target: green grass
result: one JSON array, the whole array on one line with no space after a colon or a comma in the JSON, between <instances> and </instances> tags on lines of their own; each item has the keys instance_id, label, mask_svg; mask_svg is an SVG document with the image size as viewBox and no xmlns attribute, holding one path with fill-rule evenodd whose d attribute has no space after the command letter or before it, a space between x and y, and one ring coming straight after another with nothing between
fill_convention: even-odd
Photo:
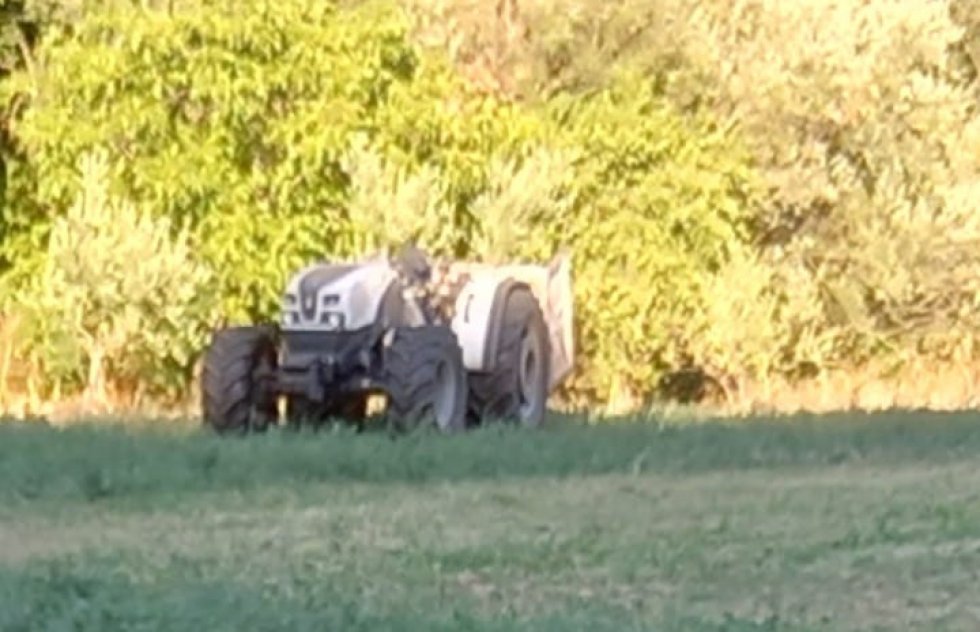
<instances>
[{"instance_id":1,"label":"green grass","mask_svg":"<svg viewBox=\"0 0 980 632\"><path fill-rule=\"evenodd\" d=\"M562 630L766 631L980 630L980 416L906 413L883 416L808 418L670 427L644 422L589 427L563 419L538 432L493 428L456 437L334 433L295 436L277 432L246 439L219 439L189 428L88 425L63 429L0 423L0 630Z\"/></svg>"}]
</instances>

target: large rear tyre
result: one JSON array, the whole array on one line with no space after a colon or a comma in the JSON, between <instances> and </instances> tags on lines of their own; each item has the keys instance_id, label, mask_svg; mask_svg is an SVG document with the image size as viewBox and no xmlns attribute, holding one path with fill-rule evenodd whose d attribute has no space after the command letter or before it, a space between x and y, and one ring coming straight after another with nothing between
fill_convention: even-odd
<instances>
[{"instance_id":1,"label":"large rear tyre","mask_svg":"<svg viewBox=\"0 0 980 632\"><path fill-rule=\"evenodd\" d=\"M401 327L392 330L393 337L387 340L383 349L384 365L384 381L387 397L387 421L395 430L402 431L431 426L447 433L463 430L466 426L467 375L462 358L462 352L455 334L450 328L442 326Z\"/></svg>"},{"instance_id":2,"label":"large rear tyre","mask_svg":"<svg viewBox=\"0 0 980 632\"><path fill-rule=\"evenodd\" d=\"M474 373L470 374L470 413L478 424L492 420L516 421L526 426L537 427L543 422L546 413L550 377L549 372L550 346L547 327L540 307L532 292L525 287L518 287L508 293L505 299L497 350L492 371Z\"/></svg>"},{"instance_id":3,"label":"large rear tyre","mask_svg":"<svg viewBox=\"0 0 980 632\"><path fill-rule=\"evenodd\" d=\"M202 408L204 424L221 434L245 434L251 431L261 432L277 421L278 413L275 397L261 383L260 374L264 371L271 371L276 367L278 356L274 331L271 327L259 326L225 328L215 334L204 358L202 381Z\"/></svg>"}]
</instances>

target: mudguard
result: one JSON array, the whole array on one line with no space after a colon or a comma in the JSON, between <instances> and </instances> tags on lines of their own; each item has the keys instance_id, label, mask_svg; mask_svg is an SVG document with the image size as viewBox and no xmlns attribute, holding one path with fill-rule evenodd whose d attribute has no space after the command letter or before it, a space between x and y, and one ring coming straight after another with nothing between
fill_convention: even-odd
<instances>
[{"instance_id":1,"label":"mudguard","mask_svg":"<svg viewBox=\"0 0 980 632\"><path fill-rule=\"evenodd\" d=\"M517 287L528 287L539 303L548 329L551 349L550 366L550 389L557 387L572 371L574 364L574 339L573 332L574 300L572 288L571 258L567 252L562 252L546 266L529 264L495 265L463 262L451 264L452 272L468 275L470 279L457 297L452 325L462 347L465 367L471 371L491 370L501 325L501 314L507 294Z\"/></svg>"}]
</instances>

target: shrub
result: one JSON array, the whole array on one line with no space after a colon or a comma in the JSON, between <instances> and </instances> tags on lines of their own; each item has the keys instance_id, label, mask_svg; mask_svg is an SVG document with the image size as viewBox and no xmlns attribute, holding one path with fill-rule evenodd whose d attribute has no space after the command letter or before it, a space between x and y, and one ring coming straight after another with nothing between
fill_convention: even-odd
<instances>
[{"instance_id":1,"label":"shrub","mask_svg":"<svg viewBox=\"0 0 980 632\"><path fill-rule=\"evenodd\" d=\"M902 357L918 352L937 359L963 359L976 353L978 277L977 227L969 200L974 198L980 157L976 97L978 15L972 2L937 3L740 0L606 2L570 1L555 12L553 0L514 0L492 4L412 0L417 32L443 44L464 71L475 77L490 76L487 87L523 100L566 90L584 91L604 87L623 65L640 69L677 108L693 115L708 111L742 133L769 192L752 219L758 251L741 253L735 268L704 279L710 312L770 319L756 330L717 317L685 345L699 362L752 378L771 370L786 376L862 363L876 356ZM753 360L734 351L752 348Z\"/></svg>"},{"instance_id":2,"label":"shrub","mask_svg":"<svg viewBox=\"0 0 980 632\"><path fill-rule=\"evenodd\" d=\"M44 216L73 196L72 168L77 156L95 143L108 148L118 168L112 185L154 213L190 220L203 257L217 269L226 315L236 320L268 317L278 302L276 294L286 271L325 252L349 256L361 246L365 221L349 203L349 152L361 136L390 167L408 178L419 168L439 170L445 218L455 227L432 244L442 252L463 254L474 219L467 206L487 187L487 162L519 151L536 133L537 118L470 89L439 57L414 48L406 38L406 23L401 13L386 3L359 3L355 9L339 9L330 3L284 2L273 12L270 4L256 1L252 7L222 0L214 2L186 2L173 12L114 6L85 15L71 30L54 28L40 55L44 70L40 77L18 72L7 89L8 101L27 102L14 122L14 139L28 158L15 184L26 192L12 214L22 233L7 241L7 257L25 262L44 239Z\"/></svg>"},{"instance_id":3,"label":"shrub","mask_svg":"<svg viewBox=\"0 0 980 632\"><path fill-rule=\"evenodd\" d=\"M815 0L795 3L756 0L733 4L711 2L704 22L719 90L719 106L744 127L774 191L767 215L766 239L778 267L803 261L823 291L827 320L846 327L829 361L860 361L870 355L940 342L951 350L980 325L974 314L980 257L973 245L980 236L971 203L980 161L980 122L975 113L976 96L956 66L952 52L965 35L952 20L946 3L854 2L829 4Z\"/></svg>"},{"instance_id":4,"label":"shrub","mask_svg":"<svg viewBox=\"0 0 980 632\"><path fill-rule=\"evenodd\" d=\"M420 49L418 71L411 82L404 82L392 87L384 107L378 110L376 146L390 159L411 171L423 164L438 169L452 213L453 239L434 246L442 253L466 256L471 252L469 237L483 221L474 208L475 201L491 189L499 188L499 175L493 173L497 165L522 160L521 156L533 153L547 133L548 120L539 113L478 89L461 77L438 51Z\"/></svg>"},{"instance_id":5,"label":"shrub","mask_svg":"<svg viewBox=\"0 0 980 632\"><path fill-rule=\"evenodd\" d=\"M622 67L639 67L661 84L673 81L684 82L684 74L698 71L684 56L688 51L690 23L699 17L699 4L672 0L642 0L597 2L593 0L501 0L492 3L479 0L403 0L412 21L413 31L420 41L443 48L472 83L489 92L527 102L544 102L558 94L580 94L607 87Z\"/></svg>"},{"instance_id":6,"label":"shrub","mask_svg":"<svg viewBox=\"0 0 980 632\"><path fill-rule=\"evenodd\" d=\"M963 69L975 82L980 71L980 5L970 0L953 0L951 9L951 13L956 22L966 30L961 45L955 48L964 55L963 61Z\"/></svg>"},{"instance_id":7,"label":"shrub","mask_svg":"<svg viewBox=\"0 0 980 632\"><path fill-rule=\"evenodd\" d=\"M406 241L421 243L436 251L451 251L457 237L454 212L448 202L443 173L436 167L427 164L412 173L387 159L377 150L367 145L367 141L363 137L356 140L340 165L350 180L347 210L352 220L349 231L353 241L349 250L360 253L395 248Z\"/></svg>"},{"instance_id":8,"label":"shrub","mask_svg":"<svg viewBox=\"0 0 980 632\"><path fill-rule=\"evenodd\" d=\"M487 187L486 166L492 156L503 157L532 134L534 118L467 89L448 65L408 44L400 12L383 3L362 3L352 10L326 3L285 2L275 9L258 0L244 10L239 3L220 1L183 4L173 12L117 4L84 14L70 29L53 26L38 53L39 73L17 72L3 90L9 104L18 104L12 128L22 159L12 179L20 194L9 215L14 230L3 243L3 253L17 265L5 278L8 285L29 285L46 263L36 254L48 247L53 223L79 191L73 171L78 158L95 147L105 148L110 166L107 187L155 217L190 226L195 254L214 270L223 318L242 321L272 317L284 276L309 259L324 255L345 256L414 236L442 254L466 254L468 234L477 223L467 205Z\"/></svg>"},{"instance_id":9,"label":"shrub","mask_svg":"<svg viewBox=\"0 0 980 632\"><path fill-rule=\"evenodd\" d=\"M389 243L411 233L433 251L449 251L453 234L465 238L458 255L489 261L545 260L563 246L574 246L576 321L580 355L579 369L563 394L571 403L582 404L622 399L633 401L652 392L663 373L681 361L685 345L703 330L703 286L744 242L754 183L746 152L731 132L715 128L709 115L689 120L659 96L655 83L635 74L625 74L586 99L556 99L545 107L519 108L480 97L487 121L472 143L465 141L467 126L446 125L453 142L432 145L433 162L411 176L399 175L375 153L357 152L351 190L364 192L350 199L357 216L382 229L363 228L374 244ZM481 169L472 171L473 196L459 195L467 221L453 220L442 202L448 195L437 183L458 183L467 152L495 138L507 139L495 151L490 146L469 156L487 156ZM438 115L435 99L419 100L421 130L441 129L427 122ZM396 206L411 215L386 211Z\"/></svg>"},{"instance_id":10,"label":"shrub","mask_svg":"<svg viewBox=\"0 0 980 632\"><path fill-rule=\"evenodd\" d=\"M53 265L31 254L38 244L62 245L60 210L78 194L75 161L96 146L107 148L106 187L152 217L190 227L194 256L214 270L221 315L233 321L271 317L284 275L309 258L357 254L412 238L436 253L489 260L549 258L562 245L574 246L581 366L565 394L577 403L638 398L650 392L663 372L680 361L692 337L703 331L704 286L743 242L752 186L748 158L731 132L716 126L709 115L687 117L664 99L658 82L636 75L609 73L609 85L582 99L561 96L546 103L522 104L472 86L436 53L411 45L404 16L384 4L361 3L352 9L287 0L274 12L265 4L213 0L169 13L118 6L85 16L71 31L55 29L39 51L41 74L17 73L7 93L28 101L15 120L15 139L26 156L16 184L28 192L14 209L24 229L5 247L19 262L12 278L27 284L33 270ZM95 348L75 348L56 354L76 368L102 352ZM57 309L38 289L24 298L49 311ZM54 331L37 334L49 347L64 338ZM183 314L193 325L207 320L194 310ZM127 378L151 367L131 371L109 367Z\"/></svg>"},{"instance_id":11,"label":"shrub","mask_svg":"<svg viewBox=\"0 0 980 632\"><path fill-rule=\"evenodd\" d=\"M560 147L580 148L574 175L576 205L565 217L548 218L537 228L575 245L576 293L582 369L571 387L584 401L607 402L619 400L634 403L652 393L663 373L686 362L686 345L704 329L704 286L743 245L755 188L747 153L732 132L717 127L709 116L685 117L657 93L655 82L628 73L589 98L557 100L552 107Z\"/></svg>"},{"instance_id":12,"label":"shrub","mask_svg":"<svg viewBox=\"0 0 980 632\"><path fill-rule=\"evenodd\" d=\"M346 224L341 209L346 185L338 163L354 132L371 130L372 113L382 104L392 84L410 78L414 62L397 12L375 3L364 3L355 11L338 10L333 3L290 0L279 3L222 1L189 3L174 12L117 5L87 15L71 29L52 29L39 54L40 76L16 72L7 91L26 103L13 124L14 139L28 157L34 193L14 211L27 217L31 203L46 212L65 206L75 193L72 169L78 157L94 146L106 147L114 167L110 185L153 214L191 223L201 256L216 269L225 313L237 321L267 315L275 306L284 271L333 247ZM25 244L22 251L8 253L12 259L31 256Z\"/></svg>"},{"instance_id":13,"label":"shrub","mask_svg":"<svg viewBox=\"0 0 980 632\"><path fill-rule=\"evenodd\" d=\"M514 158L494 157L488 165L487 187L469 206L475 223L469 239L470 256L486 262L504 264L515 258L543 261L552 257L556 251L568 245L569 235L563 231L576 212L575 206L577 201L575 153L571 150L559 150L545 146L536 147L525 156Z\"/></svg>"},{"instance_id":14,"label":"shrub","mask_svg":"<svg viewBox=\"0 0 980 632\"><path fill-rule=\"evenodd\" d=\"M48 247L42 261L41 272L15 295L13 310L21 314L29 325L29 351L54 386L86 386L95 397L105 397L106 386L146 388L151 395L179 395L215 314L211 272L195 259L187 229L178 229L169 217L156 217L107 192L111 164L99 153L80 159L80 193L64 215L53 220Z\"/></svg>"}]
</instances>

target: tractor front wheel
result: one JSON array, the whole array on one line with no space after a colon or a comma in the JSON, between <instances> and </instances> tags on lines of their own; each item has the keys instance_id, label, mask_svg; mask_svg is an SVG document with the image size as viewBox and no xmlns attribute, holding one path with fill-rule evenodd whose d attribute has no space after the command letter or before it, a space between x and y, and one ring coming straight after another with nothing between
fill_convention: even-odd
<instances>
[{"instance_id":1,"label":"tractor front wheel","mask_svg":"<svg viewBox=\"0 0 980 632\"><path fill-rule=\"evenodd\" d=\"M277 420L278 412L275 397L264 388L259 377L263 370L271 371L276 367L278 356L274 333L271 327L257 326L227 328L217 332L205 354L201 387L203 420L206 425L221 434L233 433L244 434L253 431L261 432Z\"/></svg>"},{"instance_id":2,"label":"tractor front wheel","mask_svg":"<svg viewBox=\"0 0 980 632\"><path fill-rule=\"evenodd\" d=\"M399 327L391 331L383 349L385 385L387 396L387 419L392 426L401 431L431 425L446 433L462 430L466 427L467 375L462 358L462 352L454 332L446 326Z\"/></svg>"}]
</instances>

